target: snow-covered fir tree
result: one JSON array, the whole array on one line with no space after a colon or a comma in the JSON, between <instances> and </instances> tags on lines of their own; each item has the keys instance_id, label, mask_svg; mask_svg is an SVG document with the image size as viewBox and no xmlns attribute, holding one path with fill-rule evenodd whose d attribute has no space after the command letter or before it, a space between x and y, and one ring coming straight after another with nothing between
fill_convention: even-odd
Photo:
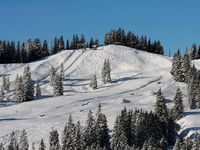
<instances>
[{"instance_id":1,"label":"snow-covered fir tree","mask_svg":"<svg viewBox=\"0 0 200 150\"><path fill-rule=\"evenodd\" d=\"M0 101L4 101L5 95L3 84L0 89Z\"/></svg>"},{"instance_id":2,"label":"snow-covered fir tree","mask_svg":"<svg viewBox=\"0 0 200 150\"><path fill-rule=\"evenodd\" d=\"M109 59L105 59L102 69L101 76L102 74L102 81L104 84L109 83L111 83L111 76L110 75L111 71L110 67L110 63Z\"/></svg>"},{"instance_id":3,"label":"snow-covered fir tree","mask_svg":"<svg viewBox=\"0 0 200 150\"><path fill-rule=\"evenodd\" d=\"M8 76L6 79L6 81L5 90L8 91L10 90L10 81Z\"/></svg>"},{"instance_id":4,"label":"snow-covered fir tree","mask_svg":"<svg viewBox=\"0 0 200 150\"><path fill-rule=\"evenodd\" d=\"M51 133L50 131L49 140L49 150L59 150L60 148L59 139L59 135L57 131L57 130L52 129Z\"/></svg>"},{"instance_id":5,"label":"snow-covered fir tree","mask_svg":"<svg viewBox=\"0 0 200 150\"><path fill-rule=\"evenodd\" d=\"M91 79L90 83L90 87L94 90L95 89L97 89L97 79L95 74Z\"/></svg>"},{"instance_id":6,"label":"snow-covered fir tree","mask_svg":"<svg viewBox=\"0 0 200 150\"><path fill-rule=\"evenodd\" d=\"M79 120L76 125L75 129L74 142L73 140L74 144L75 150L82 150L83 145L82 136L81 126Z\"/></svg>"},{"instance_id":7,"label":"snow-covered fir tree","mask_svg":"<svg viewBox=\"0 0 200 150\"><path fill-rule=\"evenodd\" d=\"M113 133L111 142L112 144L112 149L115 150L125 149L128 144L128 140L126 136L125 132L120 122L121 122L120 119L120 118L121 117L117 116L113 129Z\"/></svg>"},{"instance_id":8,"label":"snow-covered fir tree","mask_svg":"<svg viewBox=\"0 0 200 150\"><path fill-rule=\"evenodd\" d=\"M183 58L182 63L181 70L183 78L182 81L186 83L188 83L189 77L189 72L188 72L190 69L191 63L190 56L189 56L187 48L186 48Z\"/></svg>"},{"instance_id":9,"label":"snow-covered fir tree","mask_svg":"<svg viewBox=\"0 0 200 150\"><path fill-rule=\"evenodd\" d=\"M179 87L176 91L176 92L173 102L174 102L173 111L173 116L175 120L178 120L182 118L183 116L184 111L184 107L182 97L182 92Z\"/></svg>"},{"instance_id":10,"label":"snow-covered fir tree","mask_svg":"<svg viewBox=\"0 0 200 150\"><path fill-rule=\"evenodd\" d=\"M168 116L168 112L165 100L164 99L163 94L161 90L161 87L157 92L156 98L155 109L155 113L161 121L166 122L167 122Z\"/></svg>"},{"instance_id":11,"label":"snow-covered fir tree","mask_svg":"<svg viewBox=\"0 0 200 150\"><path fill-rule=\"evenodd\" d=\"M45 143L44 145L44 140L42 138L39 145L39 150L45 150L46 148Z\"/></svg>"},{"instance_id":12,"label":"snow-covered fir tree","mask_svg":"<svg viewBox=\"0 0 200 150\"><path fill-rule=\"evenodd\" d=\"M65 79L64 66L62 62L60 68L61 68L60 73L63 81Z\"/></svg>"},{"instance_id":13,"label":"snow-covered fir tree","mask_svg":"<svg viewBox=\"0 0 200 150\"><path fill-rule=\"evenodd\" d=\"M53 95L55 96L59 96L63 95L63 82L61 74L56 73L54 78L53 85Z\"/></svg>"},{"instance_id":14,"label":"snow-covered fir tree","mask_svg":"<svg viewBox=\"0 0 200 150\"><path fill-rule=\"evenodd\" d=\"M8 146L7 150L19 150L19 146L15 132L13 131L10 135L9 143Z\"/></svg>"},{"instance_id":15,"label":"snow-covered fir tree","mask_svg":"<svg viewBox=\"0 0 200 150\"><path fill-rule=\"evenodd\" d=\"M2 82L2 86L4 89L5 91L6 89L5 90L6 87L6 79L5 75L3 75Z\"/></svg>"},{"instance_id":16,"label":"snow-covered fir tree","mask_svg":"<svg viewBox=\"0 0 200 150\"><path fill-rule=\"evenodd\" d=\"M29 65L26 67L25 67L23 75L23 80L24 96L24 100L26 101L30 101L34 99L34 82L31 77L31 74Z\"/></svg>"},{"instance_id":17,"label":"snow-covered fir tree","mask_svg":"<svg viewBox=\"0 0 200 150\"><path fill-rule=\"evenodd\" d=\"M72 116L70 115L68 120L64 128L64 129L62 137L62 145L61 149L64 150L73 150L75 149L74 144L75 128L75 126L73 122Z\"/></svg>"},{"instance_id":18,"label":"snow-covered fir tree","mask_svg":"<svg viewBox=\"0 0 200 150\"><path fill-rule=\"evenodd\" d=\"M193 60L197 58L197 47L195 43L192 45L192 47L190 51L190 56L191 60Z\"/></svg>"},{"instance_id":19,"label":"snow-covered fir tree","mask_svg":"<svg viewBox=\"0 0 200 150\"><path fill-rule=\"evenodd\" d=\"M109 143L110 138L109 134L108 130L109 131L107 123L107 120L105 115L101 113L101 107L98 108L100 109L97 115L97 118L95 126L96 131L96 135L97 141L96 141L100 148L105 148L106 150L110 150L110 141Z\"/></svg>"},{"instance_id":20,"label":"snow-covered fir tree","mask_svg":"<svg viewBox=\"0 0 200 150\"><path fill-rule=\"evenodd\" d=\"M96 134L95 129L96 131L95 126L95 121L92 111L89 111L85 126L83 132L83 148L87 148L87 146L92 146L92 144L96 142Z\"/></svg>"},{"instance_id":21,"label":"snow-covered fir tree","mask_svg":"<svg viewBox=\"0 0 200 150\"><path fill-rule=\"evenodd\" d=\"M52 87L53 85L56 73L56 69L52 66L51 67L50 74L50 78L49 82Z\"/></svg>"},{"instance_id":22,"label":"snow-covered fir tree","mask_svg":"<svg viewBox=\"0 0 200 150\"><path fill-rule=\"evenodd\" d=\"M31 150L35 150L36 148L35 147L35 143L33 141L31 148Z\"/></svg>"},{"instance_id":23,"label":"snow-covered fir tree","mask_svg":"<svg viewBox=\"0 0 200 150\"><path fill-rule=\"evenodd\" d=\"M173 150L181 150L181 144L179 139L177 137L175 144L173 148Z\"/></svg>"},{"instance_id":24,"label":"snow-covered fir tree","mask_svg":"<svg viewBox=\"0 0 200 150\"><path fill-rule=\"evenodd\" d=\"M0 150L5 150L5 149L2 143L0 145Z\"/></svg>"},{"instance_id":25,"label":"snow-covered fir tree","mask_svg":"<svg viewBox=\"0 0 200 150\"><path fill-rule=\"evenodd\" d=\"M39 80L37 79L36 83L35 94L36 98L40 98L41 96L41 90Z\"/></svg>"},{"instance_id":26,"label":"snow-covered fir tree","mask_svg":"<svg viewBox=\"0 0 200 150\"><path fill-rule=\"evenodd\" d=\"M29 146L27 134L25 130L23 130L21 136L20 135L19 146L19 150L28 150L29 148Z\"/></svg>"},{"instance_id":27,"label":"snow-covered fir tree","mask_svg":"<svg viewBox=\"0 0 200 150\"><path fill-rule=\"evenodd\" d=\"M167 150L167 142L165 138L166 137L162 137L162 138L159 143L160 145L161 150Z\"/></svg>"},{"instance_id":28,"label":"snow-covered fir tree","mask_svg":"<svg viewBox=\"0 0 200 150\"><path fill-rule=\"evenodd\" d=\"M14 86L16 86L15 89L15 94L14 92L15 95L14 96L16 101L19 102L24 102L25 101L24 92L23 80L22 77L17 77L16 85Z\"/></svg>"}]
</instances>

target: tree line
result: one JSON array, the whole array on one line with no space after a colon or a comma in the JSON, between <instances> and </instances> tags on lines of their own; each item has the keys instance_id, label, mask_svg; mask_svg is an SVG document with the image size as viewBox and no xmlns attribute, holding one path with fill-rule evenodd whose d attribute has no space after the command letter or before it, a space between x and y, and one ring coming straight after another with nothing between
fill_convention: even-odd
<instances>
[{"instance_id":1,"label":"tree line","mask_svg":"<svg viewBox=\"0 0 200 150\"><path fill-rule=\"evenodd\" d=\"M147 36L138 36L133 33L134 32L128 31L127 35L124 30L120 28L116 30L111 30L111 31L105 34L104 40L104 44L107 45L113 44L118 45L122 45L137 49L145 51L152 53L156 53L159 54L164 55L164 51L163 47L158 39L158 41L151 41L151 39L146 37Z\"/></svg>"},{"instance_id":2,"label":"tree line","mask_svg":"<svg viewBox=\"0 0 200 150\"><path fill-rule=\"evenodd\" d=\"M174 106L172 110L169 110L166 105L165 99L162 93L161 89L159 89L156 96L155 111L148 112L141 109L132 110L128 110L124 107L121 111L116 117L113 129L112 131L108 128L106 115L102 113L102 108L100 103L97 111L94 116L92 111L89 111L85 125L81 126L79 121L75 124L72 115L70 115L66 123L62 133L61 138L59 138L59 134L56 129L52 129L49 134L49 141L48 145L50 150L123 150L148 150L152 149L165 150L170 146L174 146L174 149L176 149L184 146L189 147L195 147L199 148L200 144L199 139L195 139L194 144L182 144L180 143L182 139L178 137L178 132L179 126L174 122L184 116L183 115L184 108L182 102L182 93L178 88L174 100ZM14 131L10 135L8 146L4 148L3 144L0 144L0 150L29 150L29 145L28 138L25 130L23 130L19 140ZM46 150L46 144L42 138L38 148L40 150ZM34 142L32 145L32 150L36 150Z\"/></svg>"},{"instance_id":3,"label":"tree line","mask_svg":"<svg viewBox=\"0 0 200 150\"><path fill-rule=\"evenodd\" d=\"M42 41L38 38L33 39L29 39L25 42L21 42L19 41L16 43L13 41L0 40L0 64L13 63L26 63L38 60L47 56L49 56L57 53L63 50L76 49L80 49L93 48L94 45L99 46L100 44L98 38L94 39L92 36L88 42L83 34L82 33L79 37L77 34L74 34L71 40L67 40L65 41L63 36L57 37L56 36L50 45L47 40ZM112 30L112 31L105 34L104 40L104 44L107 45L111 44L122 45L142 50L153 53L164 54L164 51L160 41L155 41L151 42L151 40L146 38L146 36L140 36L142 37L137 36L133 33L130 30L126 35L123 29L119 28L118 30Z\"/></svg>"}]
</instances>

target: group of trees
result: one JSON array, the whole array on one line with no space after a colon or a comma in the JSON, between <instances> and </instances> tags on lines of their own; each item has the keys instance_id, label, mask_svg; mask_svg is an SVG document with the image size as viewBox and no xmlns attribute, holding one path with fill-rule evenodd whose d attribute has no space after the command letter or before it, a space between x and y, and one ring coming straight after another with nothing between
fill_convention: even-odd
<instances>
[{"instance_id":1,"label":"group of trees","mask_svg":"<svg viewBox=\"0 0 200 150\"><path fill-rule=\"evenodd\" d=\"M130 31L126 34L124 30L124 29L119 28L118 30L112 30L109 32L105 34L104 40L104 44L107 45L111 44L122 45L134 48L145 51L153 53L161 54L162 55L164 54L164 50L162 45L161 45L160 41L153 41L153 42L145 36L140 36L142 37L137 36L132 32Z\"/></svg>"},{"instance_id":2,"label":"group of trees","mask_svg":"<svg viewBox=\"0 0 200 150\"><path fill-rule=\"evenodd\" d=\"M95 116L92 111L89 111L87 119L84 127L81 126L79 121L75 124L71 115L70 115L66 124L63 130L62 134L61 143L59 140L59 133L54 129L50 132L49 137L49 149L52 150L119 150L147 150L154 149L167 150L167 146L173 146L175 142L175 148L182 145L179 142L180 142L177 137L177 131L178 127L175 121L179 119L183 116L182 97L182 92L178 88L174 99L174 106L172 110L168 110L161 89L159 89L157 93L155 106L155 110L153 113L152 111L148 112L141 109L131 110L127 110L125 107L121 112L116 118L114 126L111 135L107 124L107 120L106 116L102 113L100 103ZM11 133L8 148L8 150L28 150L29 147L28 138L26 133L24 129L18 141L17 137L14 132ZM45 150L46 148L43 138L39 145L39 150ZM200 146L200 142L194 142L193 146ZM0 150L4 150L2 143L0 146ZM35 146L33 142L32 149L35 150ZM190 145L184 145L187 146L192 146Z\"/></svg>"},{"instance_id":3,"label":"group of trees","mask_svg":"<svg viewBox=\"0 0 200 150\"><path fill-rule=\"evenodd\" d=\"M7 40L0 41L0 64L11 63L25 63L38 60L47 56L58 53L60 51L66 49L79 49L92 48L94 45L99 46L99 40L97 39L92 38L91 37L89 41L87 41L84 35L79 36L76 34L74 34L70 42L69 40L65 41L63 36L57 37L55 37L50 46L47 41L47 40L42 41L38 38L33 39L29 39L25 42L20 43L20 41L19 40L16 44L14 41L5 41ZM164 54L164 51L160 41L152 41L144 36L139 37L130 31L126 34L125 33L123 29L119 28L118 30L110 30L112 31L105 34L104 43L105 45L112 44L122 45L142 50L153 53ZM195 53L195 48L194 51Z\"/></svg>"},{"instance_id":4,"label":"group of trees","mask_svg":"<svg viewBox=\"0 0 200 150\"><path fill-rule=\"evenodd\" d=\"M112 79L111 81L111 72L110 63L109 59L105 59L103 65L101 73L102 81L104 84L109 83L111 83ZM97 89L98 84L97 86L97 79L95 74L91 79L90 83L90 87L93 89Z\"/></svg>"},{"instance_id":5,"label":"group of trees","mask_svg":"<svg viewBox=\"0 0 200 150\"><path fill-rule=\"evenodd\" d=\"M184 54L182 58L181 54L179 49L177 52L176 54L175 52L172 62L172 66L171 73L174 77L175 80L180 82L184 82L188 84L188 101L191 109L193 109L200 108L200 86L199 88L200 82L200 71L197 70L195 66L191 64L191 60L193 60L199 58L198 56L200 53L200 48L197 52L196 44L193 44L189 54L188 50L186 49Z\"/></svg>"},{"instance_id":6,"label":"group of trees","mask_svg":"<svg viewBox=\"0 0 200 150\"><path fill-rule=\"evenodd\" d=\"M50 74L50 78L49 82L50 84L53 88L53 95L55 96L59 96L63 95L63 85L64 75L65 77L64 73L64 69L63 62L60 67L60 71L58 73L57 71L53 66L51 67Z\"/></svg>"},{"instance_id":7,"label":"group of trees","mask_svg":"<svg viewBox=\"0 0 200 150\"><path fill-rule=\"evenodd\" d=\"M17 75L15 82L14 94L15 98L16 101L21 102L30 101L34 99L34 83L35 83L32 79L31 75L30 68L31 67L27 66L25 68L22 76ZM40 92L38 93L35 94L39 96L40 96L42 95L38 94L41 93L39 86L38 88L37 86L37 90L35 91ZM38 86L40 85L36 85Z\"/></svg>"}]
</instances>

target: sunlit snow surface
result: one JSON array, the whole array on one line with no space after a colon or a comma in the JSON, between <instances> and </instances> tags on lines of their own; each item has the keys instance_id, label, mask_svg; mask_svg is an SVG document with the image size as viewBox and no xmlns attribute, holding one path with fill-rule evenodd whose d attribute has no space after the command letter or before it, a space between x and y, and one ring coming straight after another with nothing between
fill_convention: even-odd
<instances>
[{"instance_id":1,"label":"sunlit snow surface","mask_svg":"<svg viewBox=\"0 0 200 150\"><path fill-rule=\"evenodd\" d=\"M71 113L75 122L79 120L82 126L84 126L89 109L95 113L100 102L102 105L102 112L106 114L108 122L109 128L112 129L116 116L124 106L130 109L141 108L148 110L153 110L155 101L156 99L155 92L161 87L167 102L168 107L172 107L172 100L175 94L177 87L180 87L183 93L186 115L184 118L179 121L181 127L180 134L185 136L194 133L200 129L200 110L189 111L186 95L187 91L187 84L175 82L170 74L171 64L171 58L166 57L137 50L126 47L110 45L111 46L100 47L96 50L66 50L37 62L28 63L31 69L33 79L39 78L41 81L41 85L43 98L38 100L12 105L12 103L0 105L0 141L6 144L10 131L16 131L19 135L22 129L26 129L30 143L35 142L37 145L41 138L44 138L47 147L49 133L52 127L58 130L61 138L62 131L69 115ZM64 83L64 96L60 97L52 97L52 87L48 84L49 76L49 71L52 65L58 69L62 62L63 63L66 77ZM15 79L17 74L22 75L24 68L27 64L9 64L5 65L0 65L0 75L6 74L10 77L12 89L13 89ZM110 84L103 85L101 81L101 69L105 59L109 59L111 64L111 71L112 83ZM98 83L98 90L91 90L89 86L90 78L95 74L97 75ZM14 101L12 93L7 93L7 97ZM200 67L200 63L196 62L196 64Z\"/></svg>"}]
</instances>

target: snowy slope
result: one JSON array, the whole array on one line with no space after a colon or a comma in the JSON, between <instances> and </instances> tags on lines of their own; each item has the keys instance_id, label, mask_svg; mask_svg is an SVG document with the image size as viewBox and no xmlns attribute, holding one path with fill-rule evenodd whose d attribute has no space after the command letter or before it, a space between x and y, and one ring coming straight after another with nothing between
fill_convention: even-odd
<instances>
[{"instance_id":1,"label":"snowy slope","mask_svg":"<svg viewBox=\"0 0 200 150\"><path fill-rule=\"evenodd\" d=\"M165 97L166 97L168 106L172 106L171 102L174 96L177 87L180 87L184 94L186 95L187 88L186 84L175 82L170 74L171 64L170 58L133 49L127 47L110 45L110 46L101 47L94 51L89 49L84 51L80 50L66 50L42 60L27 64L30 66L32 73L34 79L39 78L41 81L42 86L43 99L33 101L0 108L0 134L1 136L0 141L6 143L9 133L13 130L20 132L23 128L27 130L30 142L34 142L38 143L41 138L44 138L47 143L48 139L48 134L52 127L58 129L60 136L69 114L72 114L75 121L80 120L83 126L89 110L96 111L99 103L102 103L102 110L107 116L109 127L112 128L117 113L125 106L132 109L137 108L143 108L147 110L154 110L155 96L154 92L156 91L161 87ZM51 65L59 69L60 63L63 63L66 77L64 84L64 96L60 97L52 97L52 89L48 82L49 76L49 72ZM25 64L6 65L0 65L0 74L4 74L8 75L13 84L17 73L18 74L22 74ZM111 65L111 75L113 82L104 86L101 82L101 69L105 58L109 58ZM192 113L188 113L186 117L183 118L184 125L181 131L185 131L190 127L192 131L193 125L189 124L191 121ZM95 90L91 90L89 87L90 78L95 74L97 75L99 89ZM184 95L184 104L188 106L186 98ZM200 121L194 125L200 127ZM180 120L180 124L183 125L183 124ZM186 106L186 112L188 109Z\"/></svg>"}]
</instances>

